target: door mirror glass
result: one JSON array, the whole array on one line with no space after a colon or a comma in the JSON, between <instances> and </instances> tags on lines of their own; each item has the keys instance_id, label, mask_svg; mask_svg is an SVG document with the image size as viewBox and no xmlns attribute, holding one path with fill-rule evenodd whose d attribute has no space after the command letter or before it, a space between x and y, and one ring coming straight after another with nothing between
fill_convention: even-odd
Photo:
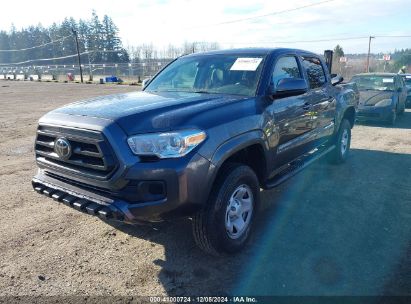
<instances>
[{"instance_id":1,"label":"door mirror glass","mask_svg":"<svg viewBox=\"0 0 411 304\"><path fill-rule=\"evenodd\" d=\"M298 78L284 78L279 81L276 87L273 92L272 91L274 97L284 97L300 95L306 93L308 89L308 85L306 81L304 79Z\"/></svg>"},{"instance_id":2,"label":"door mirror glass","mask_svg":"<svg viewBox=\"0 0 411 304\"><path fill-rule=\"evenodd\" d=\"M340 75L332 74L332 76L334 75L336 76L332 77L331 82L332 85L334 86L343 82L344 78L341 76Z\"/></svg>"}]
</instances>

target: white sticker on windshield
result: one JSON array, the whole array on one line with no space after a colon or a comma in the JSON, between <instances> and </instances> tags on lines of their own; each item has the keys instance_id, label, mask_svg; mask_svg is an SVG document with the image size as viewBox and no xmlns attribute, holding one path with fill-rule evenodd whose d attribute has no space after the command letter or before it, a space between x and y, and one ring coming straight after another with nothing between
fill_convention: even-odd
<instances>
[{"instance_id":1,"label":"white sticker on windshield","mask_svg":"<svg viewBox=\"0 0 411 304\"><path fill-rule=\"evenodd\" d=\"M383 83L394 83L394 79L392 78L383 78Z\"/></svg>"},{"instance_id":2,"label":"white sticker on windshield","mask_svg":"<svg viewBox=\"0 0 411 304\"><path fill-rule=\"evenodd\" d=\"M230 69L230 70L235 71L256 71L256 70L261 62L262 60L262 58L237 58L236 60Z\"/></svg>"}]
</instances>

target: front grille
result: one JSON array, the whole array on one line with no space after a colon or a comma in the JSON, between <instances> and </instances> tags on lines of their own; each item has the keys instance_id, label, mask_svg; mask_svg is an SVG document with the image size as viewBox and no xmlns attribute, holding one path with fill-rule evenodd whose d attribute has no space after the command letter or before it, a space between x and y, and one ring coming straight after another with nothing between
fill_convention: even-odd
<instances>
[{"instance_id":1,"label":"front grille","mask_svg":"<svg viewBox=\"0 0 411 304\"><path fill-rule=\"evenodd\" d=\"M35 150L37 162L52 170L64 171L71 174L80 175L93 178L107 179L116 167L116 159L114 154L108 143L100 132L70 128L52 126L40 125L37 131L37 135L35 145ZM69 144L71 148L71 155L67 158L61 158L55 150L55 143L58 138L64 138Z\"/></svg>"}]
</instances>

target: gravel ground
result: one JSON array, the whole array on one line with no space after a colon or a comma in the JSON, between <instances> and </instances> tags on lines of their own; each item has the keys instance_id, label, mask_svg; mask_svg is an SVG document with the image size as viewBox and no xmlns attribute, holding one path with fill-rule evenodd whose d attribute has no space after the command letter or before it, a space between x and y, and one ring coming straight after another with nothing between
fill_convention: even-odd
<instances>
[{"instance_id":1,"label":"gravel ground","mask_svg":"<svg viewBox=\"0 0 411 304\"><path fill-rule=\"evenodd\" d=\"M194 244L189 220L146 226L132 226L108 223L58 204L32 191L30 181L36 170L33 153L33 143L37 121L42 114L61 105L87 97L133 91L138 87L0 81L0 207L2 216L0 222L0 296L52 296L89 295L93 296L172 295L216 295L239 294L270 295L411 295L411 111L407 111L394 128L381 125L358 125L353 130L352 153L347 163L341 166L332 166L320 161L276 189L262 193L263 202L255 232L247 249L237 256L216 258L204 255Z\"/></svg>"}]
</instances>

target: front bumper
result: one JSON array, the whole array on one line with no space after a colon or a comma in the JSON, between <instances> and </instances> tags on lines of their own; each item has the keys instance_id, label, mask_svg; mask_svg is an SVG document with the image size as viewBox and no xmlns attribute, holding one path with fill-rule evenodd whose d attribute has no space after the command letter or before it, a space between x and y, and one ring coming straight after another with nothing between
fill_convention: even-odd
<instances>
[{"instance_id":1,"label":"front bumper","mask_svg":"<svg viewBox=\"0 0 411 304\"><path fill-rule=\"evenodd\" d=\"M194 151L183 157L171 159L164 159L156 161L142 160L137 156L133 155L127 143L127 135L116 123L109 120L99 118L74 116L51 112L43 117L40 121L40 125L53 126L58 136L65 136L68 128L73 129L76 133L91 130L101 133L110 145L113 150L117 160L116 169L106 178L90 175L84 176L78 173L66 170L65 166L49 165L37 157L37 163L39 170L32 182L35 190L77 209L91 214L131 223L160 221L171 218L190 215L205 202L208 196L209 186L206 182L212 163ZM145 187L146 185L153 186L159 186L159 195Z\"/></svg>"},{"instance_id":2,"label":"front bumper","mask_svg":"<svg viewBox=\"0 0 411 304\"><path fill-rule=\"evenodd\" d=\"M356 115L356 119L360 121L389 121L394 110L396 109L390 106L386 107L365 106L367 107L358 107Z\"/></svg>"},{"instance_id":3,"label":"front bumper","mask_svg":"<svg viewBox=\"0 0 411 304\"><path fill-rule=\"evenodd\" d=\"M204 198L208 196L206 192L207 186L204 182L207 178L210 162L197 153L188 159L181 159L176 166L175 160L168 160L150 163L138 163L129 169L125 177L129 181L128 186L114 192L110 192L103 189L99 189L86 184L77 183L69 179L65 179L40 169L37 174L32 180L32 184L35 191L59 202L83 212L103 218L131 223L154 222L191 215L200 208ZM159 182L164 183L164 195L156 196L147 194L141 186L129 186L153 182ZM132 200L132 191L137 200Z\"/></svg>"}]
</instances>

